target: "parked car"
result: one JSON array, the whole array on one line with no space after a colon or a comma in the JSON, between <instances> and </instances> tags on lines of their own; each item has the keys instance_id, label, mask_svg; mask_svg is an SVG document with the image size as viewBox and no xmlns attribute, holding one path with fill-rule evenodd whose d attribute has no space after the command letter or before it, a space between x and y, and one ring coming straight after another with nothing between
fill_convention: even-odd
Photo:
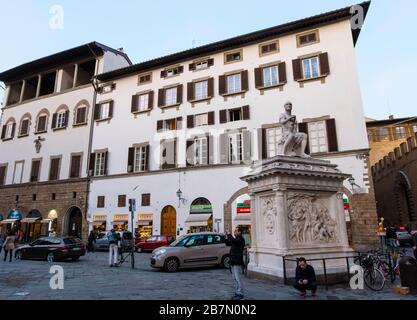
<instances>
[{"instance_id":1,"label":"parked car","mask_svg":"<svg viewBox=\"0 0 417 320\"><path fill-rule=\"evenodd\" d=\"M401 246L408 245L413 246L414 242L413 241L413 237L409 231L404 227L399 227L394 229L397 236L397 240L398 240Z\"/></svg>"},{"instance_id":2,"label":"parked car","mask_svg":"<svg viewBox=\"0 0 417 320\"><path fill-rule=\"evenodd\" d=\"M122 239L122 246L124 251L126 252L131 251L134 246L134 242L132 234L130 231L116 231L116 233L120 234L120 235ZM99 235L99 237L94 244L94 249L97 251L108 251L109 249L109 241L107 236L107 232Z\"/></svg>"},{"instance_id":3,"label":"parked car","mask_svg":"<svg viewBox=\"0 0 417 320\"><path fill-rule=\"evenodd\" d=\"M73 237L41 237L31 243L18 247L15 251L15 258L23 260L23 259L46 260L50 262L58 260L72 259L74 262L86 253L86 248L84 243L82 243L80 239Z\"/></svg>"},{"instance_id":4,"label":"parked car","mask_svg":"<svg viewBox=\"0 0 417 320\"><path fill-rule=\"evenodd\" d=\"M226 246L224 235L218 233L208 232L201 232L181 236L168 246L159 248L153 251L150 260L151 267L164 269L166 271L173 272L183 268L188 268L219 265L226 268L229 268L229 255L230 247Z\"/></svg>"},{"instance_id":5,"label":"parked car","mask_svg":"<svg viewBox=\"0 0 417 320\"><path fill-rule=\"evenodd\" d=\"M167 246L171 243L172 243L174 239L170 236L151 236L151 237L145 240L141 240L136 242L135 247L135 251L140 252L152 251L160 247Z\"/></svg>"}]
</instances>

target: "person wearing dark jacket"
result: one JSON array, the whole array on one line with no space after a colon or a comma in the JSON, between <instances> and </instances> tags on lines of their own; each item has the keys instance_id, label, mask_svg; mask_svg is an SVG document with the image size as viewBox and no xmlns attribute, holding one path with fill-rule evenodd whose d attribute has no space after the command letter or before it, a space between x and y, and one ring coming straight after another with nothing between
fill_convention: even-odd
<instances>
[{"instance_id":1,"label":"person wearing dark jacket","mask_svg":"<svg viewBox=\"0 0 417 320\"><path fill-rule=\"evenodd\" d=\"M88 252L92 252L96 251L94 249L94 243L96 243L96 233L92 230L91 229L88 239L88 247L87 245Z\"/></svg>"},{"instance_id":2,"label":"person wearing dark jacket","mask_svg":"<svg viewBox=\"0 0 417 320\"><path fill-rule=\"evenodd\" d=\"M235 296L231 299L235 300L239 300L243 299L243 289L241 276L242 272L243 264L243 253L245 245L245 241L242 235L242 231L240 227L236 227L234 231L234 238L228 231L226 234L226 245L232 247L230 248L229 259L230 268L232 275L232 277L235 283Z\"/></svg>"},{"instance_id":3,"label":"person wearing dark jacket","mask_svg":"<svg viewBox=\"0 0 417 320\"><path fill-rule=\"evenodd\" d=\"M306 259L302 257L298 259L298 265L296 269L295 285L293 286L300 291L300 294L303 298L306 294L307 289L312 291L312 296L315 297L316 295L317 286L316 281L316 277L314 269L312 266L307 264Z\"/></svg>"}]
</instances>

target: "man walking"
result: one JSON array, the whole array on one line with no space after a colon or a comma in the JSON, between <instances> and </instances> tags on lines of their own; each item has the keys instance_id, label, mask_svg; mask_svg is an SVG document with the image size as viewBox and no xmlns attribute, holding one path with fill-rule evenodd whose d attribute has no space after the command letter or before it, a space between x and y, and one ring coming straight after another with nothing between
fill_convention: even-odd
<instances>
[{"instance_id":1,"label":"man walking","mask_svg":"<svg viewBox=\"0 0 417 320\"><path fill-rule=\"evenodd\" d=\"M240 227L236 227L234 231L234 237L228 232L226 232L226 245L231 247L229 257L229 262L233 279L235 283L235 296L231 299L235 300L239 300L243 299L243 292L242 281L241 277L243 265L243 253L245 245L245 241L242 235L242 231Z\"/></svg>"},{"instance_id":2,"label":"man walking","mask_svg":"<svg viewBox=\"0 0 417 320\"><path fill-rule=\"evenodd\" d=\"M87 245L88 252L93 252L93 254L95 250L94 249L94 245L96 242L96 233L92 230L91 229L88 239L88 247Z\"/></svg>"},{"instance_id":3,"label":"man walking","mask_svg":"<svg viewBox=\"0 0 417 320\"><path fill-rule=\"evenodd\" d=\"M112 267L116 266L118 262L118 252L117 237L116 233L114 229L113 228L110 232L109 236L108 234L109 246L109 266Z\"/></svg>"}]
</instances>

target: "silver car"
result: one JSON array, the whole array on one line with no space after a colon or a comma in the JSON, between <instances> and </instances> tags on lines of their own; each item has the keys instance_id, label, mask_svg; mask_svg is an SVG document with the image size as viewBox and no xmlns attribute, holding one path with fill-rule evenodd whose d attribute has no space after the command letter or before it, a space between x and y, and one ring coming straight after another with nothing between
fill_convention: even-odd
<instances>
[{"instance_id":1,"label":"silver car","mask_svg":"<svg viewBox=\"0 0 417 320\"><path fill-rule=\"evenodd\" d=\"M224 235L218 233L208 232L202 232L200 233L196 233L184 235L177 239L168 246L158 248L153 251L150 261L152 267L164 269L165 271L174 272L178 270L178 269L219 265L226 268L229 268L229 255L230 247L226 246Z\"/></svg>"}]
</instances>

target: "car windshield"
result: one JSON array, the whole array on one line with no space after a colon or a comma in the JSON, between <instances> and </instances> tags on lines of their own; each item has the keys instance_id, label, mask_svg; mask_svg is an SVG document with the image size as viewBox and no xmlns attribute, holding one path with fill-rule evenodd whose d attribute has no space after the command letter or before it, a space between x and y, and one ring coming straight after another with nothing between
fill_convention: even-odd
<instances>
[{"instance_id":1,"label":"car windshield","mask_svg":"<svg viewBox=\"0 0 417 320\"><path fill-rule=\"evenodd\" d=\"M186 235L184 235L178 238L173 242L169 245L173 247L180 246L184 246L187 241L188 241L188 236Z\"/></svg>"}]
</instances>

